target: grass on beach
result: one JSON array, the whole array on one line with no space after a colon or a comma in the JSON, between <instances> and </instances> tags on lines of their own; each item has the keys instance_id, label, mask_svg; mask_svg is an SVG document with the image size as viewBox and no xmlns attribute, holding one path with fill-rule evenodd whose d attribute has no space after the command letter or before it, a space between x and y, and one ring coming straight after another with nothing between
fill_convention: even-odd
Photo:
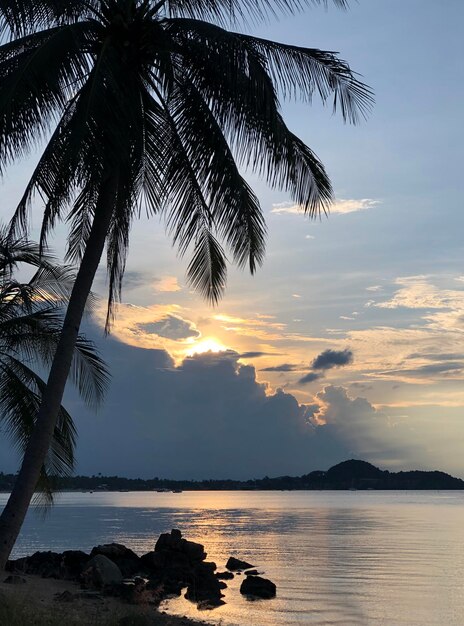
<instances>
[{"instance_id":1,"label":"grass on beach","mask_svg":"<svg viewBox=\"0 0 464 626\"><path fill-rule=\"evenodd\" d=\"M116 602L87 600L65 603L47 599L38 599L33 593L31 597L25 593L27 585L17 588L12 588L5 591L6 585L1 585L0 594L0 626L147 626L200 626L200 622L195 622L186 618L172 616L157 611L152 607L135 607Z\"/></svg>"}]
</instances>

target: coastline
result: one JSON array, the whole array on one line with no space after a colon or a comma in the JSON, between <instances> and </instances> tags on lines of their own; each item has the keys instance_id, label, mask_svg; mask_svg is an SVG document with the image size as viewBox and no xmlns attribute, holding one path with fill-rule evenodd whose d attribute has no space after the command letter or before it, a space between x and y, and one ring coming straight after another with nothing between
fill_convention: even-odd
<instances>
[{"instance_id":1,"label":"coastline","mask_svg":"<svg viewBox=\"0 0 464 626\"><path fill-rule=\"evenodd\" d=\"M26 580L26 584L8 584L4 582L9 573L3 571L0 583L0 624L7 624L11 626L60 626L64 624L68 626L209 626L207 621L169 615L151 605L134 605L125 603L117 598L98 594L90 595L84 594L77 583L31 575L20 575Z\"/></svg>"}]
</instances>

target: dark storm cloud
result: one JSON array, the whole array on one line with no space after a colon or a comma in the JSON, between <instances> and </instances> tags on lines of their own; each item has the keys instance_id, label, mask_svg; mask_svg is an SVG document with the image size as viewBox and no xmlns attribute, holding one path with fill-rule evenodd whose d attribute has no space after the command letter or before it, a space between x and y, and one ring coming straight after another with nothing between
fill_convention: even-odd
<instances>
[{"instance_id":1,"label":"dark storm cloud","mask_svg":"<svg viewBox=\"0 0 464 626\"><path fill-rule=\"evenodd\" d=\"M300 364L300 366L293 364L281 364L281 365L266 367L268 368L263 368L259 371L276 372L289 372L301 369L302 369Z\"/></svg>"},{"instance_id":2,"label":"dark storm cloud","mask_svg":"<svg viewBox=\"0 0 464 626\"><path fill-rule=\"evenodd\" d=\"M322 378L324 378L324 375L320 373L314 372L310 372L298 380L298 384L307 384L313 382Z\"/></svg>"},{"instance_id":3,"label":"dark storm cloud","mask_svg":"<svg viewBox=\"0 0 464 626\"><path fill-rule=\"evenodd\" d=\"M167 315L160 320L155 322L141 323L136 326L145 333L158 335L158 336L174 340L178 340L190 338L198 338L201 334L196 328L192 322L173 315Z\"/></svg>"},{"instance_id":4,"label":"dark storm cloud","mask_svg":"<svg viewBox=\"0 0 464 626\"><path fill-rule=\"evenodd\" d=\"M326 370L347 365L353 362L353 353L351 350L347 349L340 351L329 349L327 349L316 357L311 364L312 369L317 370Z\"/></svg>"},{"instance_id":5,"label":"dark storm cloud","mask_svg":"<svg viewBox=\"0 0 464 626\"><path fill-rule=\"evenodd\" d=\"M187 358L176 366L166 351L135 348L109 338L100 342L103 356L111 367L112 383L104 405L96 415L88 411L73 391L67 390L64 404L74 417L78 428L77 471L83 474L112 474L149 477L157 476L177 478L245 478L287 474L300 475L315 469L327 469L330 465L355 455L374 461L379 446L385 451L391 429L385 426L385 419L363 398L350 398L343 388L328 387L317 395L315 404L301 405L293 395L282 390L270 394L266 386L257 381L255 367L239 364L237 353L201 354ZM17 463L10 449L0 438L0 471L14 471ZM327 423L320 424L320 417Z\"/></svg>"}]
</instances>

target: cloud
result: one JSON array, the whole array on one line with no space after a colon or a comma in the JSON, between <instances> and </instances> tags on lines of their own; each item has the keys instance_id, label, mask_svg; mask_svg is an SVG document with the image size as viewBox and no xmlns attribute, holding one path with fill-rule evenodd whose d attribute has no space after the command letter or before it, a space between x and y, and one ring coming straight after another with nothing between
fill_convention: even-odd
<instances>
[{"instance_id":1,"label":"cloud","mask_svg":"<svg viewBox=\"0 0 464 626\"><path fill-rule=\"evenodd\" d=\"M292 364L282 364L280 365L267 367L260 370L260 371L275 372L289 372L301 369L301 366L296 365Z\"/></svg>"},{"instance_id":2,"label":"cloud","mask_svg":"<svg viewBox=\"0 0 464 626\"><path fill-rule=\"evenodd\" d=\"M381 202L378 200L367 198L362 199L341 199L337 200L330 206L330 214L345 214L370 209L378 206ZM282 202L284 203L273 204L272 206L271 213L280 214L301 214L304 212L301 205L292 204L291 202Z\"/></svg>"},{"instance_id":3,"label":"cloud","mask_svg":"<svg viewBox=\"0 0 464 626\"><path fill-rule=\"evenodd\" d=\"M267 385L257 382L255 367L239 363L237 354L199 354L186 358L177 366L165 351L134 348L109 339L105 343L104 357L112 364L113 380L109 396L98 416L91 416L75 396L67 398L67 408L77 417L79 434L78 453L78 472L87 474L98 473L185 478L234 477L243 479L267 475L302 474L318 467L326 467L346 457L350 451L337 438L319 443L315 425L308 420L314 409L299 403L293 395L280 389L272 393Z\"/></svg>"},{"instance_id":4,"label":"cloud","mask_svg":"<svg viewBox=\"0 0 464 626\"><path fill-rule=\"evenodd\" d=\"M112 330L112 336L119 340L132 346L155 349L166 348L172 354L179 352L185 353L185 346L202 335L197 328L196 324L182 315L183 309L176 305L162 305L140 306L129 303L120 303L117 308L117 313ZM95 318L98 324L103 328L106 312L106 304L102 302L95 311Z\"/></svg>"},{"instance_id":5,"label":"cloud","mask_svg":"<svg viewBox=\"0 0 464 626\"><path fill-rule=\"evenodd\" d=\"M316 357L311 364L312 368L316 370L326 370L347 365L353 362L353 351L346 349L340 351L329 349L327 349Z\"/></svg>"},{"instance_id":6,"label":"cloud","mask_svg":"<svg viewBox=\"0 0 464 626\"><path fill-rule=\"evenodd\" d=\"M377 292L382 290L384 288L380 285L373 285L365 288L367 289L365 290L372 292Z\"/></svg>"},{"instance_id":7,"label":"cloud","mask_svg":"<svg viewBox=\"0 0 464 626\"><path fill-rule=\"evenodd\" d=\"M385 301L374 303L377 308L393 309L402 307L412 309L464 309L464 290L457 290L441 289L430 282L427 276L419 275L415 276L400 277L395 280L395 284L399 286L399 288L391 299Z\"/></svg>"},{"instance_id":8,"label":"cloud","mask_svg":"<svg viewBox=\"0 0 464 626\"><path fill-rule=\"evenodd\" d=\"M157 321L136 324L138 328L145 333L157 335L157 336L174 340L181 340L191 338L198 338L202 334L198 331L193 322L185 320L178 316L172 315L168 315Z\"/></svg>"},{"instance_id":9,"label":"cloud","mask_svg":"<svg viewBox=\"0 0 464 626\"><path fill-rule=\"evenodd\" d=\"M324 375L320 373L314 372L310 372L298 380L298 384L307 384L315 381L320 379L324 377Z\"/></svg>"},{"instance_id":10,"label":"cloud","mask_svg":"<svg viewBox=\"0 0 464 626\"><path fill-rule=\"evenodd\" d=\"M449 352L447 353L412 353L405 358L410 359L425 359L435 361L447 361L464 360L464 352Z\"/></svg>"},{"instance_id":11,"label":"cloud","mask_svg":"<svg viewBox=\"0 0 464 626\"><path fill-rule=\"evenodd\" d=\"M159 292L176 292L181 290L181 286L178 283L178 279L174 276L167 276L156 280L154 284L154 289Z\"/></svg>"},{"instance_id":12,"label":"cloud","mask_svg":"<svg viewBox=\"0 0 464 626\"><path fill-rule=\"evenodd\" d=\"M106 401L97 415L90 413L72 389L66 390L65 405L75 418L79 433L77 453L78 472L82 474L116 474L129 476L187 478L249 478L283 474L300 475L315 469L325 469L342 460L356 456L386 467L411 459L417 459L425 453L417 441L401 424L392 423L386 414L377 410L365 398L351 397L344 387L327 386L306 404L299 403L294 395L279 389L273 393L268 386L257 381L255 367L239 363L239 355L233 352L196 354L176 364L165 350L135 348L109 338L102 343L103 356L111 365L113 379ZM11 452L0 440L1 471L14 471L17 464Z\"/></svg>"},{"instance_id":13,"label":"cloud","mask_svg":"<svg viewBox=\"0 0 464 626\"><path fill-rule=\"evenodd\" d=\"M454 361L435 363L423 365L416 368L404 368L396 370L393 369L382 373L387 376L398 377L405 379L415 378L430 383L432 379L440 375L447 376L452 375L454 378L463 379L464 362Z\"/></svg>"},{"instance_id":14,"label":"cloud","mask_svg":"<svg viewBox=\"0 0 464 626\"><path fill-rule=\"evenodd\" d=\"M244 359L250 359L257 358L265 356L278 356L279 353L274 353L258 351L250 351L246 352L243 352L239 354L239 358Z\"/></svg>"}]
</instances>

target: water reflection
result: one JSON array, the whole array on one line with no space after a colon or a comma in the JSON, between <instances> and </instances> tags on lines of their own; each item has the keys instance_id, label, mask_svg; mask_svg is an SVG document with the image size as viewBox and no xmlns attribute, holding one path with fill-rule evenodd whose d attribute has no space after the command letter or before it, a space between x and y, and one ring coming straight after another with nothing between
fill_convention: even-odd
<instances>
[{"instance_id":1,"label":"water reflection","mask_svg":"<svg viewBox=\"0 0 464 626\"><path fill-rule=\"evenodd\" d=\"M15 552L17 556L39 549L62 550L72 548L89 549L94 545L112 540L123 543L139 553L151 550L159 533L178 526L189 539L204 542L210 559L222 567L231 553L255 564L278 585L278 596L275 600L250 603L239 595L240 576L233 580L226 592L227 605L207 616L209 621L236 626L270 626L324 624L451 625L461 625L464 612L464 596L461 582L464 578L464 548L461 528L464 522L464 497L462 493L438 493L256 492L186 492L182 494L122 493L65 494L45 522L30 514ZM181 598L169 604L168 611L199 616L196 608ZM6 500L0 494L0 505Z\"/></svg>"}]
</instances>

